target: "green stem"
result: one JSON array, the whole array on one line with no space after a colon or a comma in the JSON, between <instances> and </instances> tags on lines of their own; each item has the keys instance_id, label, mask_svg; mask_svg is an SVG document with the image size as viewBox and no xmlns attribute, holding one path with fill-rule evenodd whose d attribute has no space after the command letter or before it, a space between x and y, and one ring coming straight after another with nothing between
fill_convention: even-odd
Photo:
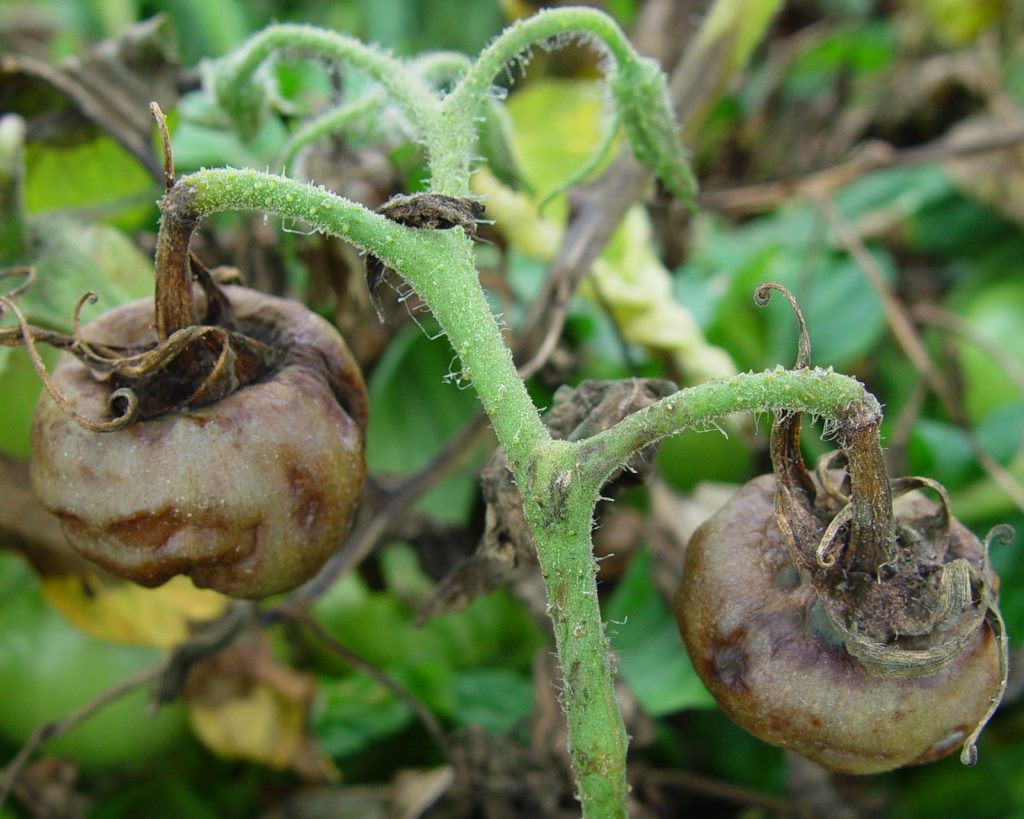
<instances>
[{"instance_id":1,"label":"green stem","mask_svg":"<svg viewBox=\"0 0 1024 819\"><path fill-rule=\"evenodd\" d=\"M578 444L555 440L542 450L527 474L516 476L523 498L525 516L532 533L545 584L548 613L552 623L562 676L561 705L567 717L568 745L577 784L577 795L585 817L624 817L627 792L626 775L626 755L628 740L616 699L614 655L603 626L596 583L597 565L591 549L591 526L600 484L581 479L577 465Z\"/></svg>"},{"instance_id":2,"label":"green stem","mask_svg":"<svg viewBox=\"0 0 1024 819\"><path fill-rule=\"evenodd\" d=\"M371 91L356 100L342 105L304 123L291 134L279 154L281 158L278 163L285 173L301 149L323 137L338 134L352 124L369 113L383 101L380 92Z\"/></svg>"},{"instance_id":3,"label":"green stem","mask_svg":"<svg viewBox=\"0 0 1024 819\"><path fill-rule=\"evenodd\" d=\"M377 49L346 35L312 26L292 24L276 24L255 35L231 56L213 64L214 85L220 99L228 99L243 95L243 89L264 62L277 50L284 49L325 57L346 62L363 71L383 86L390 96L404 109L416 130L420 129L439 104L439 98L430 87L406 70L402 63Z\"/></svg>"},{"instance_id":4,"label":"green stem","mask_svg":"<svg viewBox=\"0 0 1024 819\"><path fill-rule=\"evenodd\" d=\"M614 426L581 442L578 459L584 474L591 480L602 481L639 451L665 437L737 412L800 412L821 417L833 425L848 417L856 407L861 410L860 417L882 416L877 400L855 379L821 368L791 370L777 369L757 373L746 373L684 389L629 416Z\"/></svg>"},{"instance_id":5,"label":"green stem","mask_svg":"<svg viewBox=\"0 0 1024 819\"><path fill-rule=\"evenodd\" d=\"M610 16L594 9L579 7L544 10L529 18L518 21L501 33L483 52L453 91L445 98L444 106L462 111L475 112L491 90L494 79L503 68L530 47L549 38L566 36L576 32L592 36L606 48L617 64L623 61L634 61L640 59L623 32Z\"/></svg>"}]
</instances>

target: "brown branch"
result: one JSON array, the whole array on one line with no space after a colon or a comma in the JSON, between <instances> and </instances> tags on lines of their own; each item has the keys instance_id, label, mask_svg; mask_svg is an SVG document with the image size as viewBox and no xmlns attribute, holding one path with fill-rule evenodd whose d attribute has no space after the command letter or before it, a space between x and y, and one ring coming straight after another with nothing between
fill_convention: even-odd
<instances>
[{"instance_id":1,"label":"brown branch","mask_svg":"<svg viewBox=\"0 0 1024 819\"><path fill-rule=\"evenodd\" d=\"M172 146L165 115L156 101L150 101L150 110L156 122L161 139L163 158L163 177L165 192L169 192L175 183L175 175Z\"/></svg>"},{"instance_id":2,"label":"brown branch","mask_svg":"<svg viewBox=\"0 0 1024 819\"><path fill-rule=\"evenodd\" d=\"M702 209L724 212L737 216L750 215L774 209L790 198L799 197L825 197L865 175L876 171L968 156L1015 147L1024 143L1024 123L970 139L942 139L916 147L896 149L884 142L874 141L863 144L856 155L846 162L800 177L716 191L708 191L698 195L697 202Z\"/></svg>"},{"instance_id":3,"label":"brown branch","mask_svg":"<svg viewBox=\"0 0 1024 819\"><path fill-rule=\"evenodd\" d=\"M682 770L668 770L650 769L642 772L636 779L636 784L640 786L649 785L674 788L742 806L763 810L775 815L787 817L801 816L799 808L787 799Z\"/></svg>"}]
</instances>

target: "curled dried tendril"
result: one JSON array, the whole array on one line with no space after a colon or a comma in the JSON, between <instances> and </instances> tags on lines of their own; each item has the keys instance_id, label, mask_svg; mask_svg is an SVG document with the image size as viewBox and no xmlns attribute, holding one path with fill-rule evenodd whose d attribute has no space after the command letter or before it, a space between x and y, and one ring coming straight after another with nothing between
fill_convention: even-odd
<instances>
[{"instance_id":1,"label":"curled dried tendril","mask_svg":"<svg viewBox=\"0 0 1024 819\"><path fill-rule=\"evenodd\" d=\"M14 326L0 327L0 346L24 347L46 391L70 418L90 432L111 432L137 421L154 417L184 406L194 407L218 401L277 365L277 354L273 347L236 330L236 321L229 301L203 263L193 258L194 275L206 297L206 313L203 324L178 330L164 341L148 348L111 345L87 341L81 333L81 313L85 305L97 303L97 295L89 290L77 300L71 316L71 335L32 326L14 301L31 287L36 272L29 266L0 271L0 279L22 277L25 281L0 296L0 317L9 314L17 320ZM41 342L70 353L80 360L97 380L112 384L108 403L112 417L107 420L89 418L76 411L48 373L36 346Z\"/></svg>"},{"instance_id":2,"label":"curled dried tendril","mask_svg":"<svg viewBox=\"0 0 1024 819\"><path fill-rule=\"evenodd\" d=\"M95 432L107 432L119 429L134 421L138 414L139 404L137 397L133 391L127 388L118 389L111 394L110 401L111 410L115 417L107 421L97 421L86 417L75 411L66 398L56 386L48 373L37 349L33 329L12 299L4 295L0 300L0 310L13 313L17 320L22 343L38 376L49 394L65 413L85 429Z\"/></svg>"},{"instance_id":3,"label":"curled dried tendril","mask_svg":"<svg viewBox=\"0 0 1024 819\"><path fill-rule=\"evenodd\" d=\"M779 413L773 426L771 452L776 478L776 518L794 566L809 574L830 626L849 654L880 677L919 677L932 675L949 665L968 647L986 622L997 642L999 683L986 713L964 742L960 761L972 766L977 758L976 741L1005 693L1008 670L1008 643L987 558L991 542L1009 542L1014 535L1010 526L995 527L984 540L980 567L963 557L953 557L954 535L948 495L942 484L924 477L887 478L878 437L880 414L849 409L836 423L836 436L842 449L819 458L813 476L805 468L799 445L800 413ZM767 282L756 288L755 303L765 307L774 291L784 294L800 326L796 368L809 367L811 350L804 317L793 295L779 283ZM920 489L932 489L940 503L916 506L915 518L903 519L894 511L893 499ZM845 458L845 471L835 468Z\"/></svg>"},{"instance_id":4,"label":"curled dried tendril","mask_svg":"<svg viewBox=\"0 0 1024 819\"><path fill-rule=\"evenodd\" d=\"M0 280L11 278L24 278L23 282L5 293L2 294L3 298L13 301L25 293L31 286L34 281L36 273L35 268L31 266L17 266L0 271ZM4 310L0 307L0 316L3 315Z\"/></svg>"}]
</instances>

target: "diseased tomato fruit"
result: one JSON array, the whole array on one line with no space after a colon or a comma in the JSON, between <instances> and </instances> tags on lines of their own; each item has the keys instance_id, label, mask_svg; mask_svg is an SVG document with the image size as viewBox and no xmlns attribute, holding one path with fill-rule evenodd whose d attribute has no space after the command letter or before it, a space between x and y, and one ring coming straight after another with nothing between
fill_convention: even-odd
<instances>
[{"instance_id":1,"label":"diseased tomato fruit","mask_svg":"<svg viewBox=\"0 0 1024 819\"><path fill-rule=\"evenodd\" d=\"M174 409L109 432L95 432L78 425L45 393L40 399L32 428L32 481L39 498L60 518L69 541L79 554L119 575L152 587L177 574L189 574L196 584L240 597L261 597L294 587L317 571L343 538L364 481L363 435L368 410L361 375L341 336L325 321L298 304L239 287L224 287L239 332L274 349L273 364L248 384L211 403ZM89 342L133 348L153 343L151 299L113 309L82 329L81 337ZM98 379L85 363L66 353L56 365L52 379L77 413L94 419L106 415L112 384Z\"/></svg>"},{"instance_id":2,"label":"diseased tomato fruit","mask_svg":"<svg viewBox=\"0 0 1024 819\"><path fill-rule=\"evenodd\" d=\"M847 773L871 773L942 758L963 744L962 761L974 764L976 737L1002 697L1006 680L1006 637L995 600L998 580L987 563L987 547L949 514L944 489L921 478L887 479L878 438L879 407L870 397L840 414L835 432L847 460L846 470L834 469L835 457L825 456L812 476L799 454L799 414L778 415L772 433L773 474L753 479L696 531L687 548L682 580L674 602L675 615L696 670L723 710L742 727L768 742L798 752L831 770ZM806 367L810 348L802 336L798 367ZM923 496L922 487L939 493L939 504Z\"/></svg>"},{"instance_id":3,"label":"diseased tomato fruit","mask_svg":"<svg viewBox=\"0 0 1024 819\"><path fill-rule=\"evenodd\" d=\"M80 330L76 307L73 336L67 337L28 326L13 300L31 281L0 299L0 308L17 314L20 335L47 387L33 417L31 480L40 499L60 520L74 550L114 573L144 585L156 586L177 574L189 574L196 584L239 597L259 598L294 588L317 572L341 540L349 524L365 479L364 442L368 405L361 374L341 335L330 325L300 304L240 287L221 287L188 248L197 219L190 205L196 189L179 182L160 201L163 216L157 243L155 297L111 310ZM36 337L67 351L47 378L33 345Z\"/></svg>"}]
</instances>

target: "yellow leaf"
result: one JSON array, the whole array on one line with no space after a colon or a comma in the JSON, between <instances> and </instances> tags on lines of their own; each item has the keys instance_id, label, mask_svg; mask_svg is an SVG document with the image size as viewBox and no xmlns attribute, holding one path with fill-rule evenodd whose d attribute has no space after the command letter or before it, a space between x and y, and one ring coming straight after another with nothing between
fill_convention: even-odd
<instances>
[{"instance_id":1,"label":"yellow leaf","mask_svg":"<svg viewBox=\"0 0 1024 819\"><path fill-rule=\"evenodd\" d=\"M654 252L649 218L640 206L630 209L606 249L593 265L591 272L601 296L600 302L609 308L626 340L669 355L692 384L734 375L737 368L726 351L707 342L689 310L674 298L670 274ZM481 169L472 177L473 190L485 199L488 215L495 219L497 229L517 250L543 262L551 262L557 251L563 230L558 221L538 215L535 201L527 194L510 190L486 169ZM583 282L579 294L596 301L593 283Z\"/></svg>"},{"instance_id":2,"label":"yellow leaf","mask_svg":"<svg viewBox=\"0 0 1024 819\"><path fill-rule=\"evenodd\" d=\"M49 605L82 631L99 638L123 644L168 648L188 637L190 624L217 618L225 609L231 599L214 591L196 588L188 578L179 575L157 589L147 589L125 581L100 579L97 575L64 574L43 577L40 581L42 592Z\"/></svg>"},{"instance_id":3,"label":"yellow leaf","mask_svg":"<svg viewBox=\"0 0 1024 819\"><path fill-rule=\"evenodd\" d=\"M273 661L265 636L222 653L197 665L190 671L185 691L192 728L201 741L214 752L223 757L254 761L279 770L291 770L310 781L338 781L340 775L330 758L321 752L308 727L308 717L315 690L313 678Z\"/></svg>"}]
</instances>

